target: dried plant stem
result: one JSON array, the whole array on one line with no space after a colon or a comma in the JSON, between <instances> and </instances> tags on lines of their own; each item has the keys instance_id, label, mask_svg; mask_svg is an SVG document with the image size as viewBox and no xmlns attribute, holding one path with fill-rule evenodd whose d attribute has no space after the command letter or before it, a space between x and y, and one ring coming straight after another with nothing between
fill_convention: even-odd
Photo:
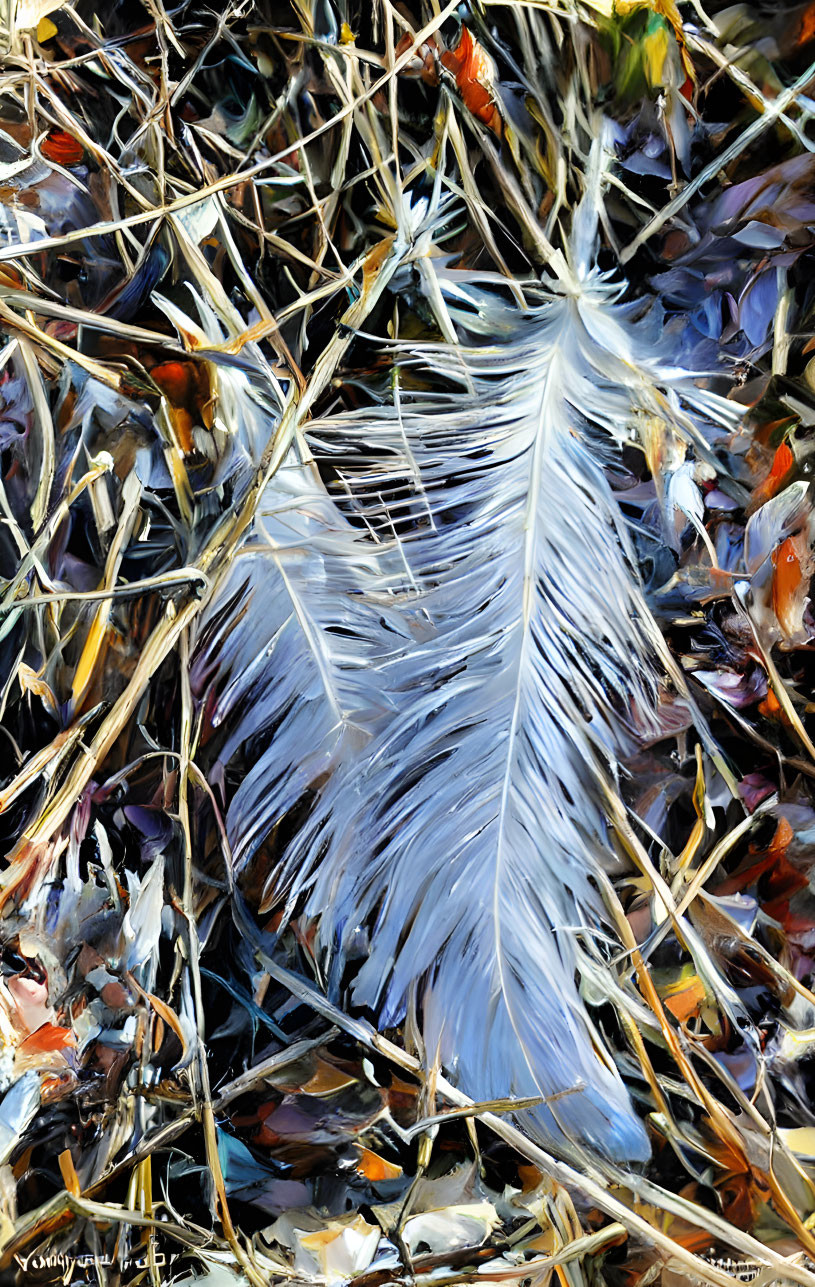
<instances>
[{"instance_id":1,"label":"dried plant stem","mask_svg":"<svg viewBox=\"0 0 815 1287\"><path fill-rule=\"evenodd\" d=\"M477 1118L544 1173L568 1189L582 1193L614 1220L639 1237L658 1248L668 1264L675 1264L715 1287L732 1287L733 1278L690 1252L624 1204L597 1180L556 1159L501 1116L486 1111ZM630 1173L620 1176L620 1183L642 1192L644 1200L654 1202L665 1211L711 1232L721 1241L775 1271L780 1281L815 1287L815 1275L803 1267L795 1266L763 1243L709 1211L651 1184L646 1185ZM296 996L339 1028L416 1077L423 1078L424 1072L421 1062L378 1033L365 1021L347 1016L301 978L262 954L264 968ZM438 1093L457 1108L473 1108L473 1102L440 1074L436 1081Z\"/></svg>"}]
</instances>

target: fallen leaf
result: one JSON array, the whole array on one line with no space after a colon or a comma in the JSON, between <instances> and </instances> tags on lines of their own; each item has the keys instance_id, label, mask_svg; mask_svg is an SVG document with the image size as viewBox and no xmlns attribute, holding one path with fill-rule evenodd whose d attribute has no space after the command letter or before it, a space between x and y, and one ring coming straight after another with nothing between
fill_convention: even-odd
<instances>
[{"instance_id":1,"label":"fallen leaf","mask_svg":"<svg viewBox=\"0 0 815 1287\"><path fill-rule=\"evenodd\" d=\"M360 1158L356 1169L370 1181L375 1183L389 1181L397 1179L403 1174L402 1168L388 1161L372 1151L359 1146Z\"/></svg>"},{"instance_id":2,"label":"fallen leaf","mask_svg":"<svg viewBox=\"0 0 815 1287\"><path fill-rule=\"evenodd\" d=\"M57 1051L76 1044L76 1039L72 1029L58 1026L53 1024L45 1024L22 1041L19 1049L22 1054L43 1053Z\"/></svg>"},{"instance_id":3,"label":"fallen leaf","mask_svg":"<svg viewBox=\"0 0 815 1287\"><path fill-rule=\"evenodd\" d=\"M84 150L82 144L68 132L58 128L53 128L40 145L40 151L45 158L61 166L69 167L81 164L84 156Z\"/></svg>"},{"instance_id":4,"label":"fallen leaf","mask_svg":"<svg viewBox=\"0 0 815 1287\"><path fill-rule=\"evenodd\" d=\"M466 26L462 26L460 39L456 48L443 53L441 60L444 67L453 73L463 101L471 113L496 133L501 134L501 119L492 90L496 77L492 60L479 43L474 39Z\"/></svg>"}]
</instances>

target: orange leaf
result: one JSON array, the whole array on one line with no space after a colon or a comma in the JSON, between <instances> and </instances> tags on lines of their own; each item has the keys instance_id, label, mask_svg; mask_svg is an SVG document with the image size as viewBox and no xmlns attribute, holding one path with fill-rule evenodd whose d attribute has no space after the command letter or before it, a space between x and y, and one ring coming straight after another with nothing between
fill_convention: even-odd
<instances>
[{"instance_id":1,"label":"orange leaf","mask_svg":"<svg viewBox=\"0 0 815 1287\"><path fill-rule=\"evenodd\" d=\"M705 987L699 978L695 976L676 991L664 998L664 1006L681 1022L686 1022L697 1013L705 1001L706 995Z\"/></svg>"},{"instance_id":2,"label":"orange leaf","mask_svg":"<svg viewBox=\"0 0 815 1287\"><path fill-rule=\"evenodd\" d=\"M57 1051L76 1044L76 1038L71 1028L60 1027L53 1024L44 1024L23 1041L19 1048L20 1052L25 1054L42 1053Z\"/></svg>"},{"instance_id":3,"label":"orange leaf","mask_svg":"<svg viewBox=\"0 0 815 1287\"><path fill-rule=\"evenodd\" d=\"M812 41L815 37L815 2L807 6L797 19L798 24L793 33L795 51Z\"/></svg>"},{"instance_id":4,"label":"orange leaf","mask_svg":"<svg viewBox=\"0 0 815 1287\"><path fill-rule=\"evenodd\" d=\"M62 129L55 128L50 131L40 146L40 151L45 158L59 165L68 167L77 165L81 163L84 155L84 149L77 139Z\"/></svg>"},{"instance_id":5,"label":"orange leaf","mask_svg":"<svg viewBox=\"0 0 815 1287\"><path fill-rule=\"evenodd\" d=\"M522 1190L524 1194L532 1192L539 1187L543 1179L543 1174L536 1166L522 1164L517 1167L518 1176L521 1182Z\"/></svg>"},{"instance_id":6,"label":"orange leaf","mask_svg":"<svg viewBox=\"0 0 815 1287\"><path fill-rule=\"evenodd\" d=\"M501 133L501 119L491 89L495 78L493 64L489 56L472 36L467 27L463 25L459 42L455 49L445 52L441 59L442 63L454 76L463 101L472 114L496 133Z\"/></svg>"},{"instance_id":7,"label":"orange leaf","mask_svg":"<svg viewBox=\"0 0 815 1287\"><path fill-rule=\"evenodd\" d=\"M773 607L779 623L786 634L793 634L799 623L797 619L800 613L800 605L798 601L798 593L801 587L803 578L801 566L796 550L794 537L789 537L771 554L774 567L772 590Z\"/></svg>"},{"instance_id":8,"label":"orange leaf","mask_svg":"<svg viewBox=\"0 0 815 1287\"><path fill-rule=\"evenodd\" d=\"M397 1179L402 1175L402 1169L397 1165L391 1163L372 1151L358 1145L360 1152L360 1158L357 1164L357 1170L370 1181L375 1183Z\"/></svg>"},{"instance_id":9,"label":"orange leaf","mask_svg":"<svg viewBox=\"0 0 815 1287\"><path fill-rule=\"evenodd\" d=\"M783 817L779 819L774 835L769 846L769 851L773 858L777 859L785 856L786 851L794 837L794 832L790 823L787 818Z\"/></svg>"},{"instance_id":10,"label":"orange leaf","mask_svg":"<svg viewBox=\"0 0 815 1287\"><path fill-rule=\"evenodd\" d=\"M67 1191L76 1197L80 1196L81 1190L80 1182L72 1159L71 1153L69 1149L65 1149L58 1157L58 1163L65 1187Z\"/></svg>"},{"instance_id":11,"label":"orange leaf","mask_svg":"<svg viewBox=\"0 0 815 1287\"><path fill-rule=\"evenodd\" d=\"M325 1096L333 1094L355 1083L356 1078L342 1071L326 1061L317 1060L316 1071L302 1088L302 1093L312 1096Z\"/></svg>"},{"instance_id":12,"label":"orange leaf","mask_svg":"<svg viewBox=\"0 0 815 1287\"><path fill-rule=\"evenodd\" d=\"M166 397L170 405L170 415L182 452L189 453L193 446L192 429L198 422L208 427L211 423L210 407L211 395L208 372L205 364L188 361L169 361L155 366L150 371L151 378Z\"/></svg>"},{"instance_id":13,"label":"orange leaf","mask_svg":"<svg viewBox=\"0 0 815 1287\"><path fill-rule=\"evenodd\" d=\"M758 711L767 718L776 719L783 723L788 723L788 720L774 691L769 688L766 698L758 704Z\"/></svg>"},{"instance_id":14,"label":"orange leaf","mask_svg":"<svg viewBox=\"0 0 815 1287\"><path fill-rule=\"evenodd\" d=\"M752 498L750 508L755 509L777 494L786 480L795 463L794 455L787 443L783 442L776 450L771 468L768 475L755 489Z\"/></svg>"},{"instance_id":15,"label":"orange leaf","mask_svg":"<svg viewBox=\"0 0 815 1287\"><path fill-rule=\"evenodd\" d=\"M194 393L196 384L194 363L185 361L170 361L156 365L152 368L150 373L151 377L167 396L174 405L181 406L186 405Z\"/></svg>"}]
</instances>

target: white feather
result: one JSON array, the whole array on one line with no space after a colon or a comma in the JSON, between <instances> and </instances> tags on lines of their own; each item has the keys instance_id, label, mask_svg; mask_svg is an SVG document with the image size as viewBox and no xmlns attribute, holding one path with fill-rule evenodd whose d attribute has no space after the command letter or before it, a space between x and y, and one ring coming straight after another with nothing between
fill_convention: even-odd
<instances>
[{"instance_id":1,"label":"white feather","mask_svg":"<svg viewBox=\"0 0 815 1287\"><path fill-rule=\"evenodd\" d=\"M643 417L667 422L672 432L703 441L699 420L721 408L665 357L657 322L615 302L616 289L594 274L567 293L544 292L526 315L448 274L457 320L473 337L469 348L424 347L410 359L448 387L436 395L400 393L388 407L316 425L311 443L345 479L353 512L337 546L324 513L322 534L301 532L287 579L262 555L251 576L250 602L236 641L223 632L210 650L257 707L228 736L221 762L263 721L276 732L233 800L228 823L244 857L310 784L321 783L313 805L271 881L317 920L332 988L353 964L353 1001L374 1010L383 1024L397 1023L418 986L428 1046L475 1099L572 1093L526 1116L531 1128L564 1153L587 1147L601 1159L644 1158L647 1137L579 996L580 936L600 928L604 909L591 875L614 859L605 821L604 790L622 753L652 730L662 644L636 577L627 531L606 477L606 466ZM365 738L349 739L339 709L353 715ZM364 536L365 526L398 539L383 548ZM263 636L281 653L258 663ZM298 645L279 646L297 618ZM291 605L295 582L308 625ZM341 620L347 633L337 638L328 628ZM384 636L381 603L391 606ZM333 697L319 675L339 685ZM260 598L262 576L274 578Z\"/></svg>"},{"instance_id":2,"label":"white feather","mask_svg":"<svg viewBox=\"0 0 815 1287\"><path fill-rule=\"evenodd\" d=\"M240 747L252 747L252 767L232 797L227 819L235 865L241 867L278 823L341 763L349 766L368 739L370 725L380 717L388 696L372 681L381 655L391 649L404 623L394 616L387 601L375 602L376 553L342 516L292 452L268 485L260 505L253 538L236 559L218 596L200 621L191 672L192 689L205 705L210 742L210 777L223 786L226 769Z\"/></svg>"}]
</instances>

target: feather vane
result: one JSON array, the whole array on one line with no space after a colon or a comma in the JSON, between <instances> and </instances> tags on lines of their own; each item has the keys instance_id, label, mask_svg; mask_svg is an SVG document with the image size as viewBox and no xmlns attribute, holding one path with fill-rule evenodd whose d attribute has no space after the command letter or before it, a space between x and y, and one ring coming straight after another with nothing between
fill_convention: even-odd
<instances>
[{"instance_id":1,"label":"feather vane","mask_svg":"<svg viewBox=\"0 0 815 1287\"><path fill-rule=\"evenodd\" d=\"M667 360L657 317L634 315L600 274L589 274L575 291L545 289L520 318L491 291L448 275L445 286L468 345L423 346L412 358L445 387L434 393L403 391L398 370L390 404L313 425L309 446L343 479L349 523L394 535L374 565L344 564L345 590L359 610L387 600L402 624L362 655L358 633L337 662L339 674L359 685L354 702L371 713L364 741L335 756L310 812L269 883L316 921L331 988L338 990L351 964L353 1000L393 1025L415 998L423 1012L426 1045L478 1099L540 1095L550 1102L524 1115L531 1129L563 1152L615 1160L647 1157L648 1139L580 997L581 925L603 937L604 911L595 876L616 863L605 817L605 791L638 738L658 732L656 709L664 647L638 580L628 527L611 490L606 470L642 420L659 421L667 433L704 442L703 424L722 407ZM231 805L229 827L242 838L260 836L282 806L263 761L252 769ZM230 665L258 675L254 643L239 644ZM338 724L309 726L307 745L331 746ZM247 814L244 802L263 782L263 802ZM280 667L274 667L271 707L281 701ZM281 756L279 725L271 754Z\"/></svg>"}]
</instances>

